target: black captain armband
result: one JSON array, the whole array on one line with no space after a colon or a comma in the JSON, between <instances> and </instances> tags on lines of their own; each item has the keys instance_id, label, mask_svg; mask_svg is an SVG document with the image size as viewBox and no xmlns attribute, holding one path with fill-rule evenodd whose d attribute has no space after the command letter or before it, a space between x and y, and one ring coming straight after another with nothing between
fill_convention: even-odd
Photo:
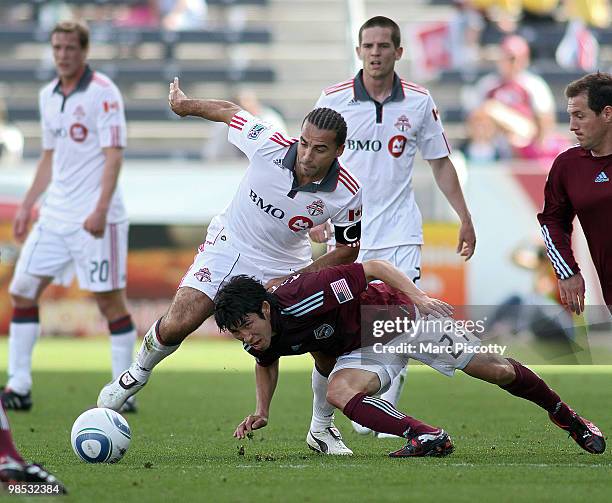
<instances>
[{"instance_id":1,"label":"black captain armband","mask_svg":"<svg viewBox=\"0 0 612 503\"><path fill-rule=\"evenodd\" d=\"M346 226L342 226L334 225L335 239L336 243L349 246L355 246L359 243L361 236L361 222L359 221Z\"/></svg>"}]
</instances>

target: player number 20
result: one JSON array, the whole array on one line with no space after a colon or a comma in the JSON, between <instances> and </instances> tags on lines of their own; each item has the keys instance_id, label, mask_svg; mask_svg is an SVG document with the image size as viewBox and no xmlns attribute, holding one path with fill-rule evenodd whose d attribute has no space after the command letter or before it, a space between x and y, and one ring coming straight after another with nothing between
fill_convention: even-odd
<instances>
[{"instance_id":1,"label":"player number 20","mask_svg":"<svg viewBox=\"0 0 612 503\"><path fill-rule=\"evenodd\" d=\"M100 262L94 261L90 262L91 266L90 273L90 279L92 283L101 282L105 282L108 280L109 270L109 264L108 260L104 260Z\"/></svg>"}]
</instances>

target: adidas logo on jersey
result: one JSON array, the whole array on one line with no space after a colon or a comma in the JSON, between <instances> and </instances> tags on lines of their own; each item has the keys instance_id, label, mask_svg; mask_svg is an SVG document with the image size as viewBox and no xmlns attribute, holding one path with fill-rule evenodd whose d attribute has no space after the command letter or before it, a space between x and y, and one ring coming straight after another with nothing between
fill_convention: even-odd
<instances>
[{"instance_id":1,"label":"adidas logo on jersey","mask_svg":"<svg viewBox=\"0 0 612 503\"><path fill-rule=\"evenodd\" d=\"M277 159L276 158L273 162L276 166L281 167L283 167L282 163L283 159L281 158Z\"/></svg>"},{"instance_id":2,"label":"adidas logo on jersey","mask_svg":"<svg viewBox=\"0 0 612 503\"><path fill-rule=\"evenodd\" d=\"M604 171L601 171L597 176L594 181L596 182L594 183L600 183L607 182L610 180Z\"/></svg>"},{"instance_id":3,"label":"adidas logo on jersey","mask_svg":"<svg viewBox=\"0 0 612 503\"><path fill-rule=\"evenodd\" d=\"M352 99L347 103L349 106L354 105L359 105L360 103L359 101L353 98L354 99Z\"/></svg>"}]
</instances>

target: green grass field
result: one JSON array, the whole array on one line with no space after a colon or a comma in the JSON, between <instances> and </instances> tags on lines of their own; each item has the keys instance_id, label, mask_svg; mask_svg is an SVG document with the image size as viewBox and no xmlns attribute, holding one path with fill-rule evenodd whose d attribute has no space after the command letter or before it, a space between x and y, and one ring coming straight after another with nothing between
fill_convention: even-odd
<instances>
[{"instance_id":1,"label":"green grass field","mask_svg":"<svg viewBox=\"0 0 612 503\"><path fill-rule=\"evenodd\" d=\"M448 430L457 446L453 455L442 459L389 459L385 454L401 445L400 440L380 440L353 434L347 419L338 412L335 420L356 455L349 458L323 457L310 452L304 441L311 415L310 362L308 356L282 359L281 374L268 428L256 432L252 440L237 440L232 437L233 428L254 408L253 360L236 342L189 340L180 351L159 366L148 386L139 394L140 413L127 417L133 433L131 448L118 465L88 465L78 460L69 446L71 424L82 411L94 405L99 388L108 380L108 342L104 340L44 340L35 349L34 406L30 413L9 413L16 443L27 458L44 464L64 481L71 493L64 501L169 501L262 501L349 502L418 501L610 501L612 458L609 451L598 457L583 452L566 434L552 425L543 411L494 387L459 374L451 380L417 364L409 370L408 383L400 405L404 411ZM612 366L549 366L535 368L573 407L598 424L604 432L612 431L610 409ZM6 362L6 338L0 343L0 362Z\"/></svg>"}]
</instances>

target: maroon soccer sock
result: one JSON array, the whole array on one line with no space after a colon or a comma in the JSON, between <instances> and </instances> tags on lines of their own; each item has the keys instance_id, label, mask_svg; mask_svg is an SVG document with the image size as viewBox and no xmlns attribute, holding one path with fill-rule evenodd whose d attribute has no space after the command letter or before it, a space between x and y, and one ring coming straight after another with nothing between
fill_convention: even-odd
<instances>
[{"instance_id":1,"label":"maroon soccer sock","mask_svg":"<svg viewBox=\"0 0 612 503\"><path fill-rule=\"evenodd\" d=\"M555 416L558 421L563 424L568 424L571 416L571 409L560 399L559 395L550 388L539 376L516 360L507 358L514 368L516 376L511 384L499 386L513 395L533 402Z\"/></svg>"},{"instance_id":2,"label":"maroon soccer sock","mask_svg":"<svg viewBox=\"0 0 612 503\"><path fill-rule=\"evenodd\" d=\"M367 396L363 393L357 393L345 406L343 412L347 417L356 422L377 432L393 434L397 436L406 437L408 433L414 433L418 435L425 433L437 433L439 429L424 423L416 419L406 415L397 410L392 404L380 398Z\"/></svg>"},{"instance_id":3,"label":"maroon soccer sock","mask_svg":"<svg viewBox=\"0 0 612 503\"><path fill-rule=\"evenodd\" d=\"M7 417L3 407L0 403L0 459L4 456L9 456L19 463L24 463L24 461L16 449L13 442Z\"/></svg>"}]
</instances>

